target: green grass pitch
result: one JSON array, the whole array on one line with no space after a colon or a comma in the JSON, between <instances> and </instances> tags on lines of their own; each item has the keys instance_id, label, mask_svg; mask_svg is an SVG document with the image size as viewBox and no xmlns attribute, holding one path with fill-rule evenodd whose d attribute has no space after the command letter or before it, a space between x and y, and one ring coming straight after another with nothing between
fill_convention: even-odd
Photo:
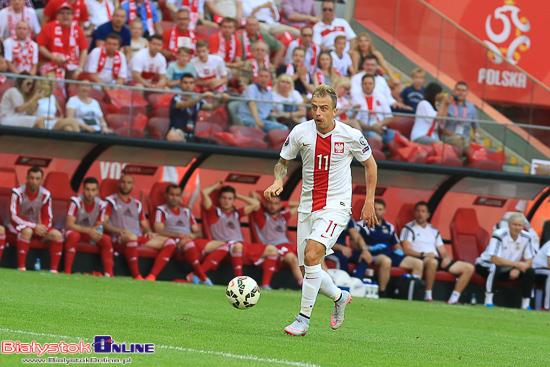
<instances>
[{"instance_id":1,"label":"green grass pitch","mask_svg":"<svg viewBox=\"0 0 550 367\"><path fill-rule=\"evenodd\" d=\"M163 282L142 282L123 277L111 279L78 275L50 274L46 272L20 272L10 269L0 269L0 340L16 340L27 343L92 342L95 335L111 335L117 343L155 343L155 354L130 354L132 366L390 366L548 366L550 338L550 313L501 308L487 309L481 306L450 306L440 302L428 303L384 299L376 300L355 298L348 307L343 327L336 331L330 329L331 300L319 295L308 334L304 337L292 337L283 333L283 328L292 321L299 308L300 292L277 290L262 292L259 303L250 310L233 309L225 298L225 288ZM0 366L19 366L23 358L37 357L33 355L0 354Z\"/></svg>"}]
</instances>

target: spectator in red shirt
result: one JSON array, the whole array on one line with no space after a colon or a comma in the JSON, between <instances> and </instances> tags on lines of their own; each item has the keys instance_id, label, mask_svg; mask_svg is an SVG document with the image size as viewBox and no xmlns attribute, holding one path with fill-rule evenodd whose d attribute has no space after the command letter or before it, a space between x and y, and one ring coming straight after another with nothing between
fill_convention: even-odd
<instances>
[{"instance_id":1,"label":"spectator in red shirt","mask_svg":"<svg viewBox=\"0 0 550 367\"><path fill-rule=\"evenodd\" d=\"M89 21L89 16L87 7L84 0L49 0L46 5L43 12L43 16L41 20L41 27L43 27L48 23L55 20L57 14L64 4L68 3L74 11L74 21L78 22L80 27L84 28L84 23Z\"/></svg>"},{"instance_id":2,"label":"spectator in red shirt","mask_svg":"<svg viewBox=\"0 0 550 367\"><path fill-rule=\"evenodd\" d=\"M10 202L10 214L11 218L10 231L18 236L17 244L18 262L18 270L26 271L26 259L31 239L33 238L50 243L50 272L56 273L62 253L63 245L63 241L61 232L53 228L51 193L41 185L44 177L43 172L39 167L32 167L27 171L26 183L17 188L12 189L12 194Z\"/></svg>"},{"instance_id":3,"label":"spectator in red shirt","mask_svg":"<svg viewBox=\"0 0 550 367\"><path fill-rule=\"evenodd\" d=\"M242 55L242 45L240 39L235 34L237 26L236 20L232 18L226 17L221 21L220 30L221 31L211 36L208 44L210 54L217 54L224 59L226 67L230 69L232 76L237 76L239 68L243 66Z\"/></svg>"},{"instance_id":4,"label":"spectator in red shirt","mask_svg":"<svg viewBox=\"0 0 550 367\"><path fill-rule=\"evenodd\" d=\"M74 16L72 6L65 2L59 8L57 12L57 20L47 23L43 28L37 39L39 47L41 60L47 62L40 67L40 74L59 79L77 79L84 67L88 53L88 45L82 28L75 22L73 22Z\"/></svg>"},{"instance_id":5,"label":"spectator in red shirt","mask_svg":"<svg viewBox=\"0 0 550 367\"><path fill-rule=\"evenodd\" d=\"M188 8L179 9L175 20L177 24L171 29L164 31L163 36L164 43L163 46L162 55L166 57L167 61L173 60L177 58L177 52L180 47L188 47L191 51L191 57L195 56L195 45L197 41L196 35L193 31L188 29L190 21L190 12Z\"/></svg>"}]
</instances>

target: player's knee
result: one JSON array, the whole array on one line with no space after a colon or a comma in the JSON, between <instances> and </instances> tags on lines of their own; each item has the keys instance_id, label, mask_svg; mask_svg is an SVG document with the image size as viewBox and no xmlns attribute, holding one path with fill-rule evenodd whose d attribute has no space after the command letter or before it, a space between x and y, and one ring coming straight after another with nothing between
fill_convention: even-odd
<instances>
[{"instance_id":1,"label":"player's knee","mask_svg":"<svg viewBox=\"0 0 550 367\"><path fill-rule=\"evenodd\" d=\"M433 269L437 268L438 264L438 261L434 258L425 258L424 261L424 266L428 269Z\"/></svg>"},{"instance_id":2,"label":"player's knee","mask_svg":"<svg viewBox=\"0 0 550 367\"><path fill-rule=\"evenodd\" d=\"M60 231L56 230L53 230L49 232L48 237L53 241L58 241L62 239L62 235Z\"/></svg>"},{"instance_id":3,"label":"player's knee","mask_svg":"<svg viewBox=\"0 0 550 367\"><path fill-rule=\"evenodd\" d=\"M413 263L413 267L412 267L414 271L421 272L423 271L424 263L419 259L414 259L415 261Z\"/></svg>"},{"instance_id":4,"label":"player's knee","mask_svg":"<svg viewBox=\"0 0 550 367\"><path fill-rule=\"evenodd\" d=\"M298 260L296 255L293 253L289 252L285 254L284 259L285 262L290 265L296 265L298 264Z\"/></svg>"},{"instance_id":5,"label":"player's knee","mask_svg":"<svg viewBox=\"0 0 550 367\"><path fill-rule=\"evenodd\" d=\"M464 269L463 273L469 275L473 275L473 274L475 271L475 266L470 263L464 262L463 265Z\"/></svg>"},{"instance_id":6,"label":"player's knee","mask_svg":"<svg viewBox=\"0 0 550 367\"><path fill-rule=\"evenodd\" d=\"M232 252L235 252L242 253L243 249L243 244L240 242L235 242L232 247Z\"/></svg>"},{"instance_id":7,"label":"player's knee","mask_svg":"<svg viewBox=\"0 0 550 367\"><path fill-rule=\"evenodd\" d=\"M21 232L20 238L21 236L21 238L29 241L33 234L33 229L31 228L24 228Z\"/></svg>"},{"instance_id":8,"label":"player's knee","mask_svg":"<svg viewBox=\"0 0 550 367\"><path fill-rule=\"evenodd\" d=\"M278 254L278 248L272 245L267 245L265 250L264 252L266 256L273 256Z\"/></svg>"},{"instance_id":9,"label":"player's knee","mask_svg":"<svg viewBox=\"0 0 550 367\"><path fill-rule=\"evenodd\" d=\"M0 235L5 235L5 228L2 226L0 226Z\"/></svg>"},{"instance_id":10,"label":"player's knee","mask_svg":"<svg viewBox=\"0 0 550 367\"><path fill-rule=\"evenodd\" d=\"M123 233L121 237L121 242L124 244L129 243L127 242L137 241L137 237L135 234L131 233Z\"/></svg>"},{"instance_id":11,"label":"player's knee","mask_svg":"<svg viewBox=\"0 0 550 367\"><path fill-rule=\"evenodd\" d=\"M381 262L380 266L386 268L391 268L392 262L390 258L388 257L384 257Z\"/></svg>"}]
</instances>

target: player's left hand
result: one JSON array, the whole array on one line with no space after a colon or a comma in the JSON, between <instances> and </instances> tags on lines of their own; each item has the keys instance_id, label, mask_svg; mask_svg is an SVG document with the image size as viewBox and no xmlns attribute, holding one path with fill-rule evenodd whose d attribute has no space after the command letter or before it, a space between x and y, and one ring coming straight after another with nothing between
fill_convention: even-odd
<instances>
[{"instance_id":1,"label":"player's left hand","mask_svg":"<svg viewBox=\"0 0 550 367\"><path fill-rule=\"evenodd\" d=\"M374 229L377 224L378 226L378 221L376 216L375 214L374 205L370 203L365 202L361 214L361 218L359 219L363 220L364 226L368 229Z\"/></svg>"},{"instance_id":2,"label":"player's left hand","mask_svg":"<svg viewBox=\"0 0 550 367\"><path fill-rule=\"evenodd\" d=\"M147 232L145 235L147 238L152 239L158 236L156 233L152 232Z\"/></svg>"}]
</instances>

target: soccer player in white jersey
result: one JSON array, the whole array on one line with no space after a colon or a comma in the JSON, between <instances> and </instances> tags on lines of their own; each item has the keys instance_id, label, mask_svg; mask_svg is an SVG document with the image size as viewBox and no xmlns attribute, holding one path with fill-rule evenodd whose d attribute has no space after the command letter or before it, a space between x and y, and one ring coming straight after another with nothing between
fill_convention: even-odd
<instances>
[{"instance_id":1,"label":"soccer player in white jersey","mask_svg":"<svg viewBox=\"0 0 550 367\"><path fill-rule=\"evenodd\" d=\"M530 299L535 278L535 272L532 267L533 259L536 253L529 233L523 230L524 224L524 220L521 213L516 213L511 215L508 221L508 228L504 228L495 230L485 251L476 260L476 272L487 279L486 285L485 304L486 307L494 307L493 296L496 280L508 280L523 279L522 300L521 308L531 310L530 305Z\"/></svg>"},{"instance_id":2,"label":"soccer player in white jersey","mask_svg":"<svg viewBox=\"0 0 550 367\"><path fill-rule=\"evenodd\" d=\"M321 264L324 256L333 253L332 247L347 224L351 213L352 184L351 163L354 157L365 167L366 181L366 197L361 217L370 229L378 223L374 211L374 195L377 178L377 166L368 143L360 131L334 119L336 113L337 95L333 88L323 84L315 89L311 101L312 111L314 119L296 126L291 132L283 145L279 160L274 169L274 183L264 191L264 196L268 201L273 196L279 196L283 190L283 181L287 174L288 164L300 153L303 161L302 173L303 179L298 218L297 244L299 264L305 276L302 287L301 310L293 323L284 329L286 333L296 336L305 335L308 330L311 313L319 291L335 302L331 322L332 329L337 329L343 324L346 305L352 300L349 292L340 290L333 282L329 274L322 270Z\"/></svg>"},{"instance_id":3,"label":"soccer player in white jersey","mask_svg":"<svg viewBox=\"0 0 550 367\"><path fill-rule=\"evenodd\" d=\"M544 298L543 311L550 311L550 241L547 241L538 252L533 261L532 265L535 271L535 274L538 275L546 276Z\"/></svg>"},{"instance_id":4,"label":"soccer player in white jersey","mask_svg":"<svg viewBox=\"0 0 550 367\"><path fill-rule=\"evenodd\" d=\"M474 272L474 265L463 261L456 261L451 259L447 252L438 230L428 222L430 215L428 204L424 201L420 201L415 204L414 210L415 220L408 223L402 228L400 238L402 247L405 255L416 257L423 260L426 285L425 301L432 302L432 291L436 273L439 270L448 272L459 277L447 304L458 304L459 297L464 289L468 284Z\"/></svg>"}]
</instances>

